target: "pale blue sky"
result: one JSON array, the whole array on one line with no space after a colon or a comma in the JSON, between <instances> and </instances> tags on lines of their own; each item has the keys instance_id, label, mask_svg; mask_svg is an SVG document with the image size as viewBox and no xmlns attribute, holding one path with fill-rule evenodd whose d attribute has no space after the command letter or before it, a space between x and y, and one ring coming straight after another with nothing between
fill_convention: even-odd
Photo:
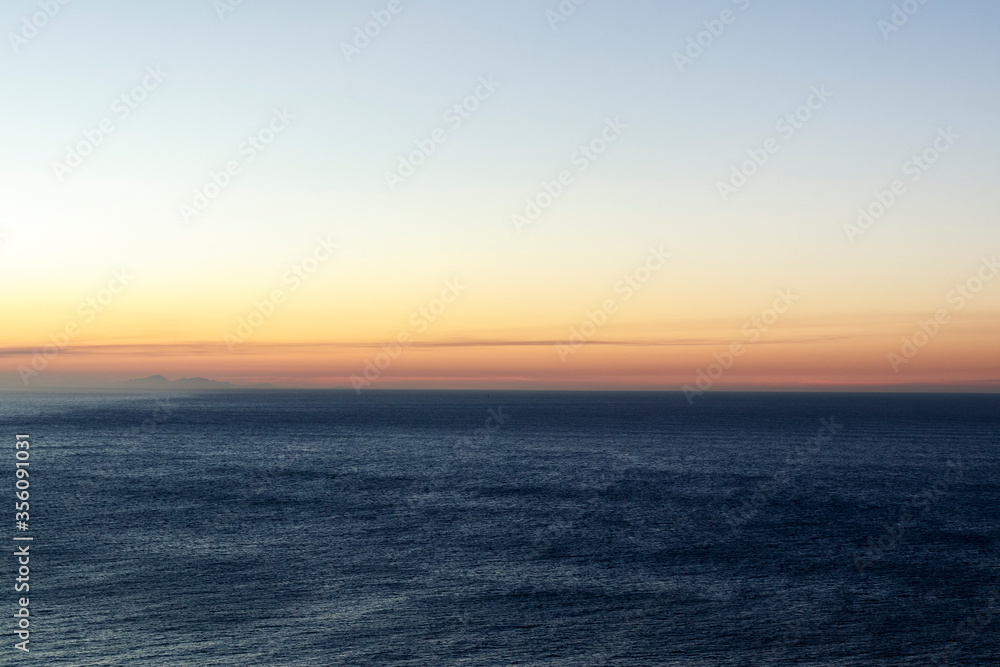
<instances>
[{"instance_id":1,"label":"pale blue sky","mask_svg":"<svg viewBox=\"0 0 1000 667\"><path fill-rule=\"evenodd\" d=\"M594 262L622 263L653 242L672 244L696 281L726 284L731 275L747 275L737 288L765 291L791 280L821 290L843 285L838 304L868 284L916 309L933 287L996 244L997 128L1000 6L990 1L929 2L886 42L876 23L891 16L893 2L850 0L842 2L754 1L672 2L590 0L554 31L544 15L559 2L400 0L404 9L366 50L347 64L339 46L388 2L247 1L220 21L210 0L151 3L73 0L15 55L7 42L0 60L0 83L7 101L0 110L0 225L25 252L6 251L3 272L31 266L43 276L99 275L114 263L133 263L166 281L169 268L182 260L194 275L240 277L242 268L277 255L282 263L319 231L337 231L349 249L344 264L362 280L394 282L385 272L436 281L444 273L461 270L490 283L535 284L556 275L586 292ZM876 190L899 176L902 163L949 125L963 136L959 143L855 249L846 244L841 228ZM569 161L577 145L597 135L606 117L621 117L629 130L526 235L515 235L509 218ZM290 109L298 118L189 229L181 226L176 207L231 158L246 135L264 126L274 107ZM170 76L62 186L52 177L51 164L154 65L161 65ZM729 203L720 202L715 184L774 132L773 122L805 101L811 86L823 84L836 95ZM437 126L448 106L472 92L484 74L503 85L395 195L387 190L383 173ZM737 20L681 75L671 55L727 8ZM20 30L21 17L39 10L35 1L6 2L0 16L3 33Z\"/></svg>"}]
</instances>

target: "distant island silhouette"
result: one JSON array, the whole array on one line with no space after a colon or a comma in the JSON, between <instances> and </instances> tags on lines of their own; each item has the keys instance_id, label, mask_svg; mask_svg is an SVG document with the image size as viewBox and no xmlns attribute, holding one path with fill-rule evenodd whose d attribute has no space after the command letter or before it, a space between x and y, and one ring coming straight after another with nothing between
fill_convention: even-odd
<instances>
[{"instance_id":1,"label":"distant island silhouette","mask_svg":"<svg viewBox=\"0 0 1000 667\"><path fill-rule=\"evenodd\" d=\"M131 379L121 384L124 388L148 390L164 390L175 389L194 390L267 389L276 388L273 384L266 383L247 385L239 385L227 382L222 382L200 377L171 380L161 375L154 375L144 378Z\"/></svg>"}]
</instances>

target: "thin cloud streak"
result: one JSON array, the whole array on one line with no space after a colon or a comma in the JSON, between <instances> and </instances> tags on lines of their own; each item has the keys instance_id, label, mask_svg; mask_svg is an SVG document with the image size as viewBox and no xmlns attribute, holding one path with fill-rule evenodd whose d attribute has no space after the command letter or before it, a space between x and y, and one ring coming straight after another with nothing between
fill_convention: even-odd
<instances>
[{"instance_id":1,"label":"thin cloud streak","mask_svg":"<svg viewBox=\"0 0 1000 667\"><path fill-rule=\"evenodd\" d=\"M228 353L228 347L223 343L204 342L184 344L116 344L67 346L60 354L143 354L153 356L168 356L224 352ZM378 349L390 343L385 341L373 342L295 343L247 343L242 346L243 353L310 352L361 349ZM500 340L468 340L464 341L442 341L416 342L406 345L410 349L448 349L502 347L548 347L565 344L565 340L530 340L522 341ZM735 341L730 338L695 338L668 340L600 340L588 341L585 345L612 347L686 347L728 345ZM763 340L745 344L752 345L800 344L848 340L866 336L830 336L800 337ZM43 347L14 347L0 348L0 358L36 355Z\"/></svg>"}]
</instances>

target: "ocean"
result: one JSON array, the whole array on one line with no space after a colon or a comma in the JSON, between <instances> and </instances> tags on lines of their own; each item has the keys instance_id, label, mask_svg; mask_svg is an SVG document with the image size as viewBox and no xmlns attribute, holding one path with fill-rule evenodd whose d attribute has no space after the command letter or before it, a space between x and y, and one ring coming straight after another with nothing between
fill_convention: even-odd
<instances>
[{"instance_id":1,"label":"ocean","mask_svg":"<svg viewBox=\"0 0 1000 667\"><path fill-rule=\"evenodd\" d=\"M30 534L30 654L15 649L17 558L4 557L0 665L352 665L668 665L997 665L1000 656L1000 396L986 395L708 393L691 406L680 393L232 391L165 394L0 393L0 431L8 444L0 467L9 515L5 539ZM20 534L14 525L15 435L30 433L30 530Z\"/></svg>"}]
</instances>

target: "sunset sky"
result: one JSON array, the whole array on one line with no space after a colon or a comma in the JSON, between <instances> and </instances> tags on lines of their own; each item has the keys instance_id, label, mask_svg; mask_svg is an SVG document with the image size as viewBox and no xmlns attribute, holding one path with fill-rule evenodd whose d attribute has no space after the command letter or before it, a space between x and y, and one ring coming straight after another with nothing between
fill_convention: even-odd
<instances>
[{"instance_id":1,"label":"sunset sky","mask_svg":"<svg viewBox=\"0 0 1000 667\"><path fill-rule=\"evenodd\" d=\"M1000 220L997 215L1000 143L1000 5L990 1L919 2L871 2L590 0L562 17L559 0L317 2L177 0L169 3L71 2L45 17L38 1L14 0L0 10L5 43L0 62L0 278L0 388L94 387L155 374L291 387L652 389L703 388L1000 388ZM884 214L859 223L859 208Z\"/></svg>"}]
</instances>

